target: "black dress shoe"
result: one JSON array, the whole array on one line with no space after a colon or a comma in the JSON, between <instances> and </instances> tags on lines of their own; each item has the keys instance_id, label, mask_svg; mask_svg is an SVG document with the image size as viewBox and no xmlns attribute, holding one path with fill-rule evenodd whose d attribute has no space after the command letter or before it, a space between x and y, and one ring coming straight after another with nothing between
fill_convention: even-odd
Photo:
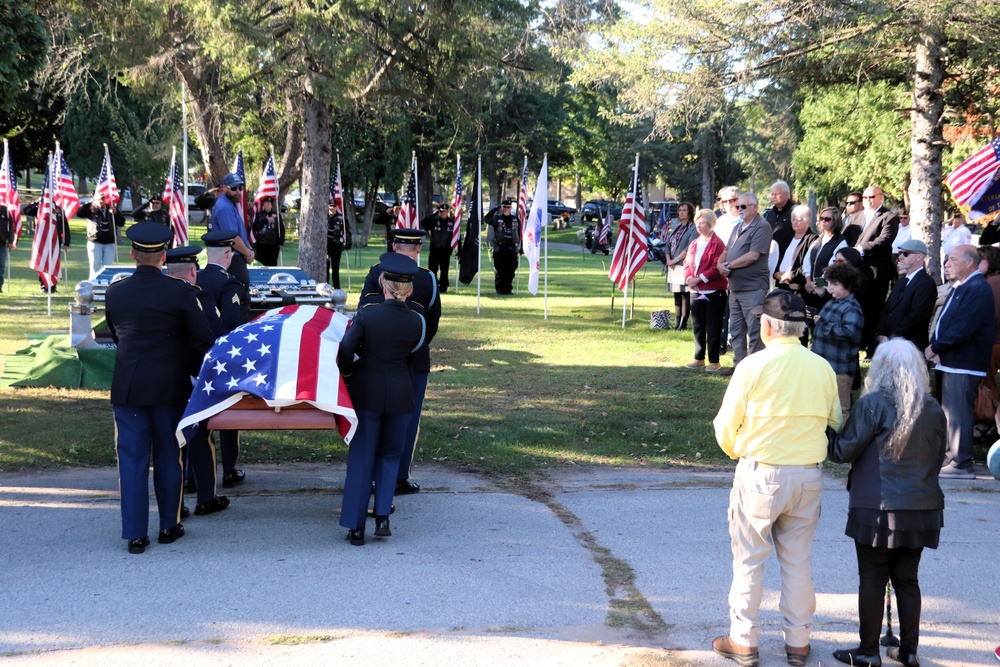
<instances>
[{"instance_id":1,"label":"black dress shoe","mask_svg":"<svg viewBox=\"0 0 1000 667\"><path fill-rule=\"evenodd\" d=\"M386 537L391 536L391 533L388 516L377 517L376 518L376 526L374 534L380 537Z\"/></svg>"},{"instance_id":2,"label":"black dress shoe","mask_svg":"<svg viewBox=\"0 0 1000 667\"><path fill-rule=\"evenodd\" d=\"M217 496L205 503L198 503L193 513L198 516L208 515L225 510L229 506L230 502L228 496Z\"/></svg>"},{"instance_id":3,"label":"black dress shoe","mask_svg":"<svg viewBox=\"0 0 1000 667\"><path fill-rule=\"evenodd\" d=\"M919 667L919 661L915 653L911 653L909 654L901 652L899 647L889 647L886 653L887 657L909 667Z\"/></svg>"},{"instance_id":4,"label":"black dress shoe","mask_svg":"<svg viewBox=\"0 0 1000 667\"><path fill-rule=\"evenodd\" d=\"M150 544L148 536L144 536L137 539L128 540L128 550L130 554L140 554L144 553L145 548Z\"/></svg>"},{"instance_id":5,"label":"black dress shoe","mask_svg":"<svg viewBox=\"0 0 1000 667\"><path fill-rule=\"evenodd\" d=\"M167 544L172 543L181 537L184 536L185 532L183 525L179 523L177 525L171 528L163 529L160 530L158 539L158 543L163 544Z\"/></svg>"},{"instance_id":6,"label":"black dress shoe","mask_svg":"<svg viewBox=\"0 0 1000 667\"><path fill-rule=\"evenodd\" d=\"M881 667L882 662L881 658L878 654L872 655L866 655L859 652L861 648L853 649L841 649L833 652L834 658L843 663L850 665L859 665L869 667Z\"/></svg>"},{"instance_id":7,"label":"black dress shoe","mask_svg":"<svg viewBox=\"0 0 1000 667\"><path fill-rule=\"evenodd\" d=\"M353 529L348 532L347 538L350 542L351 545L358 546L363 546L365 542L365 532L363 528L359 529Z\"/></svg>"},{"instance_id":8,"label":"black dress shoe","mask_svg":"<svg viewBox=\"0 0 1000 667\"><path fill-rule=\"evenodd\" d=\"M246 475L244 471L235 468L234 470L223 474L223 488L232 488L241 484L245 481Z\"/></svg>"},{"instance_id":9,"label":"black dress shoe","mask_svg":"<svg viewBox=\"0 0 1000 667\"><path fill-rule=\"evenodd\" d=\"M189 509L186 505L182 505L181 512L180 514L181 518L186 518L190 516L190 511Z\"/></svg>"},{"instance_id":10,"label":"black dress shoe","mask_svg":"<svg viewBox=\"0 0 1000 667\"><path fill-rule=\"evenodd\" d=\"M196 482L194 478L186 479L183 487L185 492L190 492L192 493L197 491L197 486Z\"/></svg>"},{"instance_id":11,"label":"black dress shoe","mask_svg":"<svg viewBox=\"0 0 1000 667\"><path fill-rule=\"evenodd\" d=\"M395 495L417 494L420 490L420 485L406 479L404 480L398 480L395 486Z\"/></svg>"}]
</instances>

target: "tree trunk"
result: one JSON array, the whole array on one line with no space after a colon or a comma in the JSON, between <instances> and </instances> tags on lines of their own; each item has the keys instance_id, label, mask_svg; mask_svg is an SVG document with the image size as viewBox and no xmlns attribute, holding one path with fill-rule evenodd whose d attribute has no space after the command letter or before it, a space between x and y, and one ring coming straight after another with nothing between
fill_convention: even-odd
<instances>
[{"instance_id":1,"label":"tree trunk","mask_svg":"<svg viewBox=\"0 0 1000 667\"><path fill-rule=\"evenodd\" d=\"M306 94L303 105L303 128L304 134L303 165L300 187L302 199L299 222L299 251L298 266L315 281L322 282L326 280L326 256L327 216L332 149L332 119L329 107L311 95Z\"/></svg>"},{"instance_id":2,"label":"tree trunk","mask_svg":"<svg viewBox=\"0 0 1000 667\"><path fill-rule=\"evenodd\" d=\"M928 246L929 258L927 271L940 283L940 236L943 209L942 190L942 148L944 144L942 132L944 63L942 53L945 42L944 34L937 28L926 24L926 31L916 36L914 52L915 69L911 117L911 178L909 196L911 223Z\"/></svg>"},{"instance_id":3,"label":"tree trunk","mask_svg":"<svg viewBox=\"0 0 1000 667\"><path fill-rule=\"evenodd\" d=\"M217 79L217 66L199 57L195 56L189 60L179 60L174 62L179 74L186 84L191 104L191 116L196 137L203 156L204 168L212 184L220 183L229 170L225 160L225 149L222 125L222 114L220 106L214 96L214 83Z\"/></svg>"},{"instance_id":4,"label":"tree trunk","mask_svg":"<svg viewBox=\"0 0 1000 667\"><path fill-rule=\"evenodd\" d=\"M582 185L580 176L579 172L576 172L575 177L575 207L579 213L582 209L583 202L582 199Z\"/></svg>"},{"instance_id":5,"label":"tree trunk","mask_svg":"<svg viewBox=\"0 0 1000 667\"><path fill-rule=\"evenodd\" d=\"M286 112L289 123L286 130L285 145L277 166L279 186L279 201L289 186L301 176L302 166L302 146L301 115L298 109L299 101L289 91L285 98L285 104Z\"/></svg>"},{"instance_id":6,"label":"tree trunk","mask_svg":"<svg viewBox=\"0 0 1000 667\"><path fill-rule=\"evenodd\" d=\"M712 166L712 156L707 146L703 146L701 153L702 177L702 208L713 209L714 207L713 203L714 187L714 176Z\"/></svg>"}]
</instances>

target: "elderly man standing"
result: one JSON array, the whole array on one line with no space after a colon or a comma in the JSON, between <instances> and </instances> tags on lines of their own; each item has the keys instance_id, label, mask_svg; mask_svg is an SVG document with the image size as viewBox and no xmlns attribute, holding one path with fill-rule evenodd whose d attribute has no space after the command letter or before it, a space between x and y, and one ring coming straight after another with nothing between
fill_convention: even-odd
<instances>
[{"instance_id":1,"label":"elderly man standing","mask_svg":"<svg viewBox=\"0 0 1000 667\"><path fill-rule=\"evenodd\" d=\"M900 278L895 283L882 311L877 331L877 342L882 343L893 337L903 337L911 342L919 349L924 349L928 342L930 320L933 313L937 294L937 286L925 269L924 263L928 250L924 242L916 239L910 239L900 245L898 254L897 267Z\"/></svg>"},{"instance_id":2,"label":"elderly man standing","mask_svg":"<svg viewBox=\"0 0 1000 667\"><path fill-rule=\"evenodd\" d=\"M947 419L948 446L940 476L955 479L975 479L972 457L973 446L974 404L979 383L986 374L991 358L995 319L992 290L984 276L978 271L979 254L973 245L962 245L950 250L945 261L946 277L953 281L953 287L936 322L925 355L928 360L935 362L941 381L941 403Z\"/></svg>"},{"instance_id":3,"label":"elderly man standing","mask_svg":"<svg viewBox=\"0 0 1000 667\"><path fill-rule=\"evenodd\" d=\"M862 255L862 267L871 276L859 301L865 317L861 346L869 358L873 355L879 316L884 305L889 287L896 275L892 259L892 243L898 231L899 221L898 215L884 206L884 198L882 188L871 186L864 191L862 199L864 209L862 230L854 246Z\"/></svg>"},{"instance_id":4,"label":"elderly man standing","mask_svg":"<svg viewBox=\"0 0 1000 667\"><path fill-rule=\"evenodd\" d=\"M769 293L758 310L765 350L749 357L737 367L714 422L717 441L728 456L739 459L730 496L729 525L733 555L733 579L730 595L730 634L714 639L714 652L747 666L758 664L759 607L762 599L764 567L773 547L781 570L781 608L786 656L790 665L804 665L810 652L810 634L816 605L810 565L813 538L819 518L823 483L818 464L826 458L828 428L839 429L841 412L836 377L827 361L803 347L799 341L806 325L805 303L790 291L776 290Z\"/></svg>"},{"instance_id":5,"label":"elderly man standing","mask_svg":"<svg viewBox=\"0 0 1000 667\"><path fill-rule=\"evenodd\" d=\"M789 184L782 180L778 180L771 186L770 195L772 206L762 214L771 227L773 238L782 250L787 246L794 234L791 221L792 211L797 204L791 200Z\"/></svg>"},{"instance_id":6,"label":"elderly man standing","mask_svg":"<svg viewBox=\"0 0 1000 667\"><path fill-rule=\"evenodd\" d=\"M739 364L746 356L762 349L760 334L760 323L752 312L754 308L760 306L768 289L770 277L768 259L772 238L771 226L758 213L758 200L754 194L740 194L737 207L741 221L733 230L718 265L719 270L729 281L729 308L730 312L729 329L732 340L735 364Z\"/></svg>"}]
</instances>

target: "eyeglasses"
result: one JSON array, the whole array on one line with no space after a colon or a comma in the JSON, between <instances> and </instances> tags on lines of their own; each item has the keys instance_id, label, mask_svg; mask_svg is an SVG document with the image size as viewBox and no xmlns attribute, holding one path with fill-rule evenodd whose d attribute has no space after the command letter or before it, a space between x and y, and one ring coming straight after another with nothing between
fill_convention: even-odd
<instances>
[{"instance_id":1,"label":"eyeglasses","mask_svg":"<svg viewBox=\"0 0 1000 667\"><path fill-rule=\"evenodd\" d=\"M826 222L831 222L835 219L834 218L829 216L820 216L819 220Z\"/></svg>"},{"instance_id":2,"label":"eyeglasses","mask_svg":"<svg viewBox=\"0 0 1000 667\"><path fill-rule=\"evenodd\" d=\"M744 210L751 207L755 207L757 205L753 204L744 204L742 205L738 205L736 208L739 210Z\"/></svg>"},{"instance_id":3,"label":"eyeglasses","mask_svg":"<svg viewBox=\"0 0 1000 667\"><path fill-rule=\"evenodd\" d=\"M906 251L902 251L898 253L899 258L904 258L908 257L913 253Z\"/></svg>"},{"instance_id":4,"label":"eyeglasses","mask_svg":"<svg viewBox=\"0 0 1000 667\"><path fill-rule=\"evenodd\" d=\"M844 203L849 206L857 205L857 204L861 203L860 200L848 200Z\"/></svg>"},{"instance_id":5,"label":"eyeglasses","mask_svg":"<svg viewBox=\"0 0 1000 667\"><path fill-rule=\"evenodd\" d=\"M873 195L871 196L863 196L862 199L865 200L873 200L882 195Z\"/></svg>"}]
</instances>

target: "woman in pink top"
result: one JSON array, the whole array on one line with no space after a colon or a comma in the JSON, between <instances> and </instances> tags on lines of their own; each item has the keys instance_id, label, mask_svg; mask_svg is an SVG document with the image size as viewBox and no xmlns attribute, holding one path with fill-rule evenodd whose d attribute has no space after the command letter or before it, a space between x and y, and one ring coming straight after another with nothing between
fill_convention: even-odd
<instances>
[{"instance_id":1,"label":"woman in pink top","mask_svg":"<svg viewBox=\"0 0 1000 667\"><path fill-rule=\"evenodd\" d=\"M695 223L699 236L690 243L684 261L684 271L685 283L691 293L691 314L693 322L695 348L694 361L687 365L688 369L704 367L706 371L715 372L720 371L719 356L724 311L726 307L728 282L717 269L718 260L725 251L725 244L713 231L716 221L716 215L709 209L701 209L695 216ZM705 362L706 350L708 355L708 366Z\"/></svg>"}]
</instances>

